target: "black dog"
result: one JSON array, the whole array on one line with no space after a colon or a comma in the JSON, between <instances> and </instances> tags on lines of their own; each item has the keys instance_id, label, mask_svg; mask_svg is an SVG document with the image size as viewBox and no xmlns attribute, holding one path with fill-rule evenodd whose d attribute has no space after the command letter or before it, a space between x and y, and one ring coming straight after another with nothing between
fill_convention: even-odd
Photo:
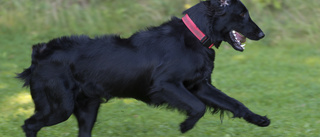
<instances>
[{"instance_id":1,"label":"black dog","mask_svg":"<svg viewBox=\"0 0 320 137\"><path fill-rule=\"evenodd\" d=\"M214 109L213 113L228 111L232 112L234 117L243 118L249 122L262 127L270 125L270 120L266 117L261 116L252 112L240 102L230 97L211 85L211 74L214 67L213 63L215 54L211 46L219 47L222 41L228 42L235 50L242 51L246 37L253 40L258 40L264 37L264 32L252 21L246 8L239 0L209 0L203 1L184 12L185 16L181 19L174 17L168 22L156 27L136 33L127 40L113 35L97 37L93 39L86 36L79 36L63 37L33 46L32 63L30 67L17 76L25 81L24 86L30 86L32 96L35 106L35 114L24 122L23 128L27 137L34 137L42 127L54 125L66 120L74 113L79 123L79 136L84 137L91 136L91 131L96 120L98 110L101 103L101 98L108 100L115 97L128 98L134 98L151 105L157 106L165 104L185 112L188 116L186 120L180 124L182 134L193 128L196 123L204 114L207 107Z\"/></svg>"}]
</instances>

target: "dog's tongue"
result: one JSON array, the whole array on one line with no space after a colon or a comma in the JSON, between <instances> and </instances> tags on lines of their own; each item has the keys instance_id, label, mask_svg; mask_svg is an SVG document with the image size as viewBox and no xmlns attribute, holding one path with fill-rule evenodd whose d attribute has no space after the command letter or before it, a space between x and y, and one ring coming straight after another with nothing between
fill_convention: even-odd
<instances>
[{"instance_id":1,"label":"dog's tongue","mask_svg":"<svg viewBox=\"0 0 320 137\"><path fill-rule=\"evenodd\" d=\"M245 43L246 41L246 37L241 34L237 32L236 31L236 36L237 40L241 42L241 43Z\"/></svg>"}]
</instances>

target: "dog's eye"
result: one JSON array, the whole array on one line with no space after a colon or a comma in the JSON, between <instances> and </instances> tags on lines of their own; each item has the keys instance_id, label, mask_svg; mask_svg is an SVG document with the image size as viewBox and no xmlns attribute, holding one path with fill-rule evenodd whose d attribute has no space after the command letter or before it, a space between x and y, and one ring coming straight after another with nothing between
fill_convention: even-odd
<instances>
[{"instance_id":1,"label":"dog's eye","mask_svg":"<svg viewBox=\"0 0 320 137\"><path fill-rule=\"evenodd\" d=\"M246 15L246 13L244 12L240 14L241 17L245 17Z\"/></svg>"}]
</instances>

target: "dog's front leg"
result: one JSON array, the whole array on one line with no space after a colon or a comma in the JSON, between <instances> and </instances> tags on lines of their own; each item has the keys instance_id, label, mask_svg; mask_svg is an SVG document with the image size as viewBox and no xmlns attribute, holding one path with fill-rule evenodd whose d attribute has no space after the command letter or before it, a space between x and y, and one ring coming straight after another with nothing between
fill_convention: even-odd
<instances>
[{"instance_id":1,"label":"dog's front leg","mask_svg":"<svg viewBox=\"0 0 320 137\"><path fill-rule=\"evenodd\" d=\"M200 100L186 89L184 87L181 83L162 83L162 87L161 85L162 90L153 94L150 98L154 101L159 101L165 103L174 108L176 108L187 113L188 116L186 120L180 124L180 129L182 133L184 133L193 128L196 123L204 114L206 110L206 105Z\"/></svg>"},{"instance_id":2,"label":"dog's front leg","mask_svg":"<svg viewBox=\"0 0 320 137\"><path fill-rule=\"evenodd\" d=\"M243 118L248 122L263 127L267 126L270 124L270 120L265 116L261 116L256 114L251 111L244 105L240 102L235 99L230 97L222 92L206 81L205 81L199 85L198 89L194 94L208 106L214 108L225 110L227 110L233 113L234 117Z\"/></svg>"}]
</instances>

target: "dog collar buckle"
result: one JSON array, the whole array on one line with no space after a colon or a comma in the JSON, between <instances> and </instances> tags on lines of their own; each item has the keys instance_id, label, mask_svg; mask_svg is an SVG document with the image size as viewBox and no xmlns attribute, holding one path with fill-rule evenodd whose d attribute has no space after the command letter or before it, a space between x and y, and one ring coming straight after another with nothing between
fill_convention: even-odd
<instances>
[{"instance_id":1,"label":"dog collar buckle","mask_svg":"<svg viewBox=\"0 0 320 137\"><path fill-rule=\"evenodd\" d=\"M200 40L203 45L204 46L210 49L210 47L211 49L214 45L207 36L205 36Z\"/></svg>"},{"instance_id":2,"label":"dog collar buckle","mask_svg":"<svg viewBox=\"0 0 320 137\"><path fill-rule=\"evenodd\" d=\"M184 23L191 32L199 39L203 46L204 46L210 49L210 47L211 49L214 45L208 37L201 31L191 19L187 13L182 19Z\"/></svg>"}]
</instances>

